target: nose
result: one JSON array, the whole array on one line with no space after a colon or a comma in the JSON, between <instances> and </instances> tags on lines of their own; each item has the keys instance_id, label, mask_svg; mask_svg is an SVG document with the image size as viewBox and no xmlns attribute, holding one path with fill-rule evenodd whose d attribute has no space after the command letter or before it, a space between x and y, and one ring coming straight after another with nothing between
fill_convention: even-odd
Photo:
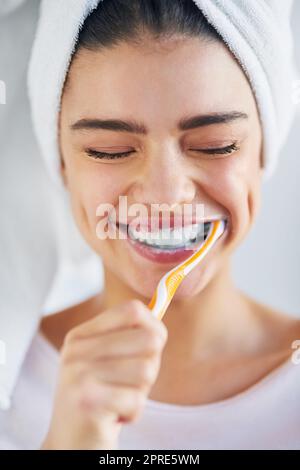
<instances>
[{"instance_id":1,"label":"nose","mask_svg":"<svg viewBox=\"0 0 300 470\"><path fill-rule=\"evenodd\" d=\"M188 165L183 155L176 149L166 146L165 148L161 148L145 158L145 162L135 182L132 194L134 201L138 203L151 204L168 204L170 208L193 202L196 192L195 184L191 176L188 171Z\"/></svg>"}]
</instances>

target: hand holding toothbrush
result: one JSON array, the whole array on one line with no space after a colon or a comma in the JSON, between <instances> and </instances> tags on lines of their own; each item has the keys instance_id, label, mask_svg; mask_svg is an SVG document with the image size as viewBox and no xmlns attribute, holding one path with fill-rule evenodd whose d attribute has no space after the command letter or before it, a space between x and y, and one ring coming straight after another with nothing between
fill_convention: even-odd
<instances>
[{"instance_id":1,"label":"hand holding toothbrush","mask_svg":"<svg viewBox=\"0 0 300 470\"><path fill-rule=\"evenodd\" d=\"M223 220L213 222L205 240L194 254L163 276L157 287L148 307L138 300L132 300L116 308L107 310L90 320L72 329L66 336L61 355L61 364L51 424L41 449L117 449L120 430L123 423L135 421L142 413L148 395L159 373L162 353L168 334L167 329L161 320L177 289L184 278L205 256L225 230L225 224Z\"/></svg>"}]
</instances>

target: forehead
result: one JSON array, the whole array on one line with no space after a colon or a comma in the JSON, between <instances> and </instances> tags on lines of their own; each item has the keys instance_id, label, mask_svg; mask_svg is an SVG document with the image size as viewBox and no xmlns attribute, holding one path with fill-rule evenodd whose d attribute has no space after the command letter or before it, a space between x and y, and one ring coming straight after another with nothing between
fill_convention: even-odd
<instances>
[{"instance_id":1,"label":"forehead","mask_svg":"<svg viewBox=\"0 0 300 470\"><path fill-rule=\"evenodd\" d=\"M128 114L155 122L157 125L169 119L173 121L185 114L196 112L206 113L230 110L234 108L242 109L250 114L255 111L255 101L249 84L240 66L224 44L217 42L208 42L193 37L161 47L157 44L146 43L138 46L122 43L116 47L97 51L81 50L71 65L68 77L68 85L63 97L63 110L72 118L79 117Z\"/></svg>"}]
</instances>

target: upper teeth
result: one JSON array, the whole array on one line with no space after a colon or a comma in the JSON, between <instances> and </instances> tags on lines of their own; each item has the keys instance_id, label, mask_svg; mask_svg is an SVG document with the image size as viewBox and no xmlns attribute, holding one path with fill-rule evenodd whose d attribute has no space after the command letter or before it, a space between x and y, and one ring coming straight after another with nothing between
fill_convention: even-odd
<instances>
[{"instance_id":1,"label":"upper teeth","mask_svg":"<svg viewBox=\"0 0 300 470\"><path fill-rule=\"evenodd\" d=\"M143 230L136 230L136 228L129 225L128 229L128 233L130 237L141 242L147 243L153 245L165 246L163 245L174 246L181 245L184 243L194 241L197 237L204 236L204 226L203 222L199 224L193 224L186 226L177 228L173 228L159 229L158 231L150 232ZM207 229L207 224L205 228Z\"/></svg>"}]
</instances>

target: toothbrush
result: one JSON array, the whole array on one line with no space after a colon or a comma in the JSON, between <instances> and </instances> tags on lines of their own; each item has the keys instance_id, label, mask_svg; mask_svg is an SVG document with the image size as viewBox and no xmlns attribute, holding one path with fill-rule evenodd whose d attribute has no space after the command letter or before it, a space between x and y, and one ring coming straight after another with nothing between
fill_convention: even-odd
<instances>
[{"instance_id":1,"label":"toothbrush","mask_svg":"<svg viewBox=\"0 0 300 470\"><path fill-rule=\"evenodd\" d=\"M182 281L186 276L205 256L210 250L217 240L225 231L226 223L223 219L212 221L208 234L205 240L196 251L191 256L164 275L159 282L153 295L151 300L148 305L152 312L152 314L160 320L162 319L177 289Z\"/></svg>"}]
</instances>

